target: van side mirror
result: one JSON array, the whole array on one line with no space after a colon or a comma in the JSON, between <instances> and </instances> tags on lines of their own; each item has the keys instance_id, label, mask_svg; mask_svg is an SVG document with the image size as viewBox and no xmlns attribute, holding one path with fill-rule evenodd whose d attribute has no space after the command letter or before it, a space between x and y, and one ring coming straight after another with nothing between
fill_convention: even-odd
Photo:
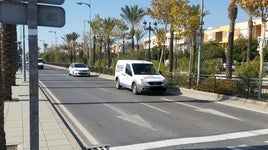
<instances>
[{"instance_id":1,"label":"van side mirror","mask_svg":"<svg viewBox=\"0 0 268 150\"><path fill-rule=\"evenodd\" d=\"M127 72L128 75L132 76L132 73L129 69Z\"/></svg>"}]
</instances>

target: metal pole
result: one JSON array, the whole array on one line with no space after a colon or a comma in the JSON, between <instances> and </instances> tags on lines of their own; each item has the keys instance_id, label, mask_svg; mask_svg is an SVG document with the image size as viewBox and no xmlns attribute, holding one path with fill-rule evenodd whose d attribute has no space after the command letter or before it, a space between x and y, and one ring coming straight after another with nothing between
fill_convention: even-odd
<instances>
[{"instance_id":1,"label":"metal pole","mask_svg":"<svg viewBox=\"0 0 268 150\"><path fill-rule=\"evenodd\" d=\"M88 51L89 54L87 55L91 55L91 66L95 65L92 63L94 63L93 60L93 55L94 55L92 50L91 47L91 35L92 37L91 33L92 35L91 28L91 24L90 26L91 22L91 0L88 1L90 1L88 7L89 5L89 29L90 27L89 36L89 53Z\"/></svg>"},{"instance_id":2,"label":"metal pole","mask_svg":"<svg viewBox=\"0 0 268 150\"><path fill-rule=\"evenodd\" d=\"M149 34L149 45L148 56L148 60L151 61L151 57L150 54L151 56L150 52L151 46L150 48L151 40L151 22L149 22L149 28L148 26Z\"/></svg>"},{"instance_id":3,"label":"metal pole","mask_svg":"<svg viewBox=\"0 0 268 150\"><path fill-rule=\"evenodd\" d=\"M22 55L23 55L22 60L23 75L23 80L25 83L26 79L26 66L25 51L25 27L23 24L23 37L22 44L23 42Z\"/></svg>"},{"instance_id":4,"label":"metal pole","mask_svg":"<svg viewBox=\"0 0 268 150\"><path fill-rule=\"evenodd\" d=\"M29 79L30 105L29 110L30 108L30 150L38 150L39 148L39 117L38 90L38 52L37 39L38 35L37 24L37 0L28 0L28 29L29 52Z\"/></svg>"},{"instance_id":5,"label":"metal pole","mask_svg":"<svg viewBox=\"0 0 268 150\"><path fill-rule=\"evenodd\" d=\"M201 57L201 49L202 43L203 29L202 24L203 26L203 14L204 0L201 0L201 10L200 25L200 31L199 40L198 55L198 61L197 76L197 85L199 84L200 80L200 74L201 66L200 68L201 64L201 59L200 61Z\"/></svg>"}]
</instances>

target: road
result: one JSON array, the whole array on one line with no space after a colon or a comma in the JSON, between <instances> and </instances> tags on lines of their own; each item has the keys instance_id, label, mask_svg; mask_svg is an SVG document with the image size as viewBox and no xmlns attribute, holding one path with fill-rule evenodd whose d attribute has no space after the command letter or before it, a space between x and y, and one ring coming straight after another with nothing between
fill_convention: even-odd
<instances>
[{"instance_id":1,"label":"road","mask_svg":"<svg viewBox=\"0 0 268 150\"><path fill-rule=\"evenodd\" d=\"M215 102L190 98L170 93L163 95L133 95L131 91L124 89L119 90L115 88L115 83L111 80L100 78L96 76L86 77L73 77L68 75L67 70L53 68L46 66L44 70L39 70L39 76L40 84L51 100L53 105L61 112L67 122L81 141L86 147L93 146L102 146L109 145L111 150L127 150L152 149L163 150L186 149L231 149L235 150L244 149L268 149L268 115L219 104Z\"/></svg>"}]
</instances>

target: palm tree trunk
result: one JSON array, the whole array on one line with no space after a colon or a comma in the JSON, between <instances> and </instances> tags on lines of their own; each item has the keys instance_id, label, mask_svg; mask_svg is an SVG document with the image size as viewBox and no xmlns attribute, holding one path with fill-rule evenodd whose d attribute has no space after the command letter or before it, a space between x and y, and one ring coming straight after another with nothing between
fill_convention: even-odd
<instances>
[{"instance_id":1,"label":"palm tree trunk","mask_svg":"<svg viewBox=\"0 0 268 150\"><path fill-rule=\"evenodd\" d=\"M107 54L108 68L112 67L111 66L111 58L110 45L110 37L107 37Z\"/></svg>"},{"instance_id":2,"label":"palm tree trunk","mask_svg":"<svg viewBox=\"0 0 268 150\"><path fill-rule=\"evenodd\" d=\"M169 80L172 85L173 77L173 63L174 65L173 60L174 59L173 52L173 47L174 33L172 25L171 24L170 31L170 35L171 33L170 37L171 35L170 40L170 45L169 60Z\"/></svg>"},{"instance_id":3,"label":"palm tree trunk","mask_svg":"<svg viewBox=\"0 0 268 150\"><path fill-rule=\"evenodd\" d=\"M252 30L253 26L252 15L249 16L248 25L248 40L247 55L247 63L251 62L250 61L251 55L250 55L252 47Z\"/></svg>"},{"instance_id":4,"label":"palm tree trunk","mask_svg":"<svg viewBox=\"0 0 268 150\"><path fill-rule=\"evenodd\" d=\"M92 57L93 61L92 59L93 64L93 66L96 60L96 37L94 34L93 39L93 53L92 51L93 55Z\"/></svg>"},{"instance_id":5,"label":"palm tree trunk","mask_svg":"<svg viewBox=\"0 0 268 150\"><path fill-rule=\"evenodd\" d=\"M12 100L12 93L11 89L12 83L12 78L13 72L10 68L14 67L12 65L13 61L16 61L17 63L17 59L14 60L12 55L12 51L15 51L11 49L13 48L12 44L14 43L12 36L13 38L12 31L12 25L6 25L2 24L1 31L2 38L1 39L2 45L1 56L2 74L2 88L6 90L3 91L3 98L5 101L9 101Z\"/></svg>"},{"instance_id":6,"label":"palm tree trunk","mask_svg":"<svg viewBox=\"0 0 268 150\"><path fill-rule=\"evenodd\" d=\"M3 92L3 88L4 87L0 86L0 149L1 149L5 150L6 148L6 141L5 137L4 124L4 103ZM2 46L2 42L1 42L0 43L0 85L4 84L2 82L2 70L1 72L2 68L1 66L2 62L1 57ZM1 33L0 40L0 41L2 41L3 36L2 35ZM1 29L3 28L1 27L0 27Z\"/></svg>"},{"instance_id":7,"label":"palm tree trunk","mask_svg":"<svg viewBox=\"0 0 268 150\"><path fill-rule=\"evenodd\" d=\"M230 0L230 4L228 10L228 15L230 22L229 28L228 43L227 52L226 73L227 78L232 78L232 58L233 52L234 36L235 22L237 15L237 5L235 4L235 0Z\"/></svg>"},{"instance_id":8,"label":"palm tree trunk","mask_svg":"<svg viewBox=\"0 0 268 150\"><path fill-rule=\"evenodd\" d=\"M16 25L10 25L11 27L11 32L13 33L10 33L14 36L12 36L11 47L10 52L12 56L11 58L18 58L18 59L22 60L21 59L19 56L19 54L17 48L17 43L16 45L17 38ZM10 75L11 79L11 85L15 86L16 84L16 73L18 69L18 63L17 61L19 60L15 59L17 60L13 59L11 59L12 64L11 77Z\"/></svg>"}]
</instances>

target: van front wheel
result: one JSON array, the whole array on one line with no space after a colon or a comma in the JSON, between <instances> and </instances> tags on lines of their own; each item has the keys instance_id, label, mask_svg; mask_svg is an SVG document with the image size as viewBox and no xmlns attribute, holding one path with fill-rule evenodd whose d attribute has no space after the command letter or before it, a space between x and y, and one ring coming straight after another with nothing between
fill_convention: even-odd
<instances>
[{"instance_id":1,"label":"van front wheel","mask_svg":"<svg viewBox=\"0 0 268 150\"><path fill-rule=\"evenodd\" d=\"M116 79L116 88L118 89L122 88L121 87L119 79Z\"/></svg>"},{"instance_id":2,"label":"van front wheel","mask_svg":"<svg viewBox=\"0 0 268 150\"><path fill-rule=\"evenodd\" d=\"M136 83L133 83L132 86L132 90L133 94L137 95L138 93L138 91Z\"/></svg>"}]
</instances>

